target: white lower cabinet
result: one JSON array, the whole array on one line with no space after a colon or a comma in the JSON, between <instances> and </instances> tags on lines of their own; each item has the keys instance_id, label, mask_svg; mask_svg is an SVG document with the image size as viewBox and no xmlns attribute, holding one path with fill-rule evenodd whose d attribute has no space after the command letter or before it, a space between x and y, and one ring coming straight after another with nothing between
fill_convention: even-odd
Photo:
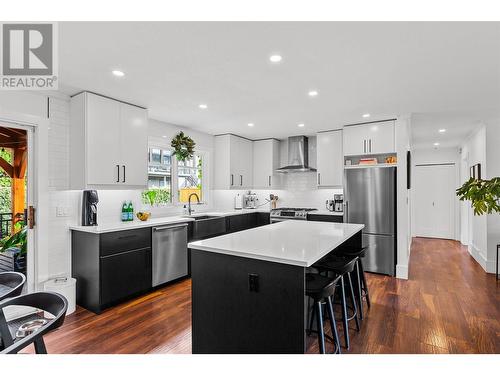
<instances>
[{"instance_id":1,"label":"white lower cabinet","mask_svg":"<svg viewBox=\"0 0 500 375\"><path fill-rule=\"evenodd\" d=\"M343 184L344 161L343 163L343 130L335 130L333 131L317 133L317 183L318 187L341 187Z\"/></svg>"},{"instance_id":2,"label":"white lower cabinet","mask_svg":"<svg viewBox=\"0 0 500 375\"><path fill-rule=\"evenodd\" d=\"M72 189L100 188L124 186L143 187L147 186L148 125L147 113L145 109L91 93L83 92L71 98L70 141L70 185Z\"/></svg>"},{"instance_id":3,"label":"white lower cabinet","mask_svg":"<svg viewBox=\"0 0 500 375\"><path fill-rule=\"evenodd\" d=\"M276 188L279 186L279 177L276 173L276 169L279 168L280 162L280 148L279 141L275 139L266 139L264 140L258 140L253 142L253 187L257 189Z\"/></svg>"},{"instance_id":4,"label":"white lower cabinet","mask_svg":"<svg viewBox=\"0 0 500 375\"><path fill-rule=\"evenodd\" d=\"M253 186L253 148L252 141L241 137L229 134L221 135L215 137L215 147L214 164L215 178L214 189L251 189Z\"/></svg>"}]
</instances>

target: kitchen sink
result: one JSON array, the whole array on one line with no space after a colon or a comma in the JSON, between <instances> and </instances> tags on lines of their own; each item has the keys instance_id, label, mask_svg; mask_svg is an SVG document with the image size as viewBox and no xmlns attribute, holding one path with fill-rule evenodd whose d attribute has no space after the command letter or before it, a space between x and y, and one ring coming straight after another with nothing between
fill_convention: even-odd
<instances>
[{"instance_id":1,"label":"kitchen sink","mask_svg":"<svg viewBox=\"0 0 500 375\"><path fill-rule=\"evenodd\" d=\"M201 215L200 215L198 216L184 216L194 219L195 221L202 220L207 220L211 219L220 218L220 216Z\"/></svg>"},{"instance_id":2,"label":"kitchen sink","mask_svg":"<svg viewBox=\"0 0 500 375\"><path fill-rule=\"evenodd\" d=\"M222 216L198 215L200 216L188 216L196 221L193 222L193 239L199 239L207 238L227 233L226 232L226 218Z\"/></svg>"}]
</instances>

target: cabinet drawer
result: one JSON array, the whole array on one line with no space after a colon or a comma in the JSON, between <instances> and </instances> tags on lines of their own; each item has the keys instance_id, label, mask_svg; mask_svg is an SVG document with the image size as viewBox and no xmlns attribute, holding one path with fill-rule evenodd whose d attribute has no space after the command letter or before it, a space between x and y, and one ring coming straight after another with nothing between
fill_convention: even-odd
<instances>
[{"instance_id":1,"label":"cabinet drawer","mask_svg":"<svg viewBox=\"0 0 500 375\"><path fill-rule=\"evenodd\" d=\"M137 229L102 234L100 237L100 255L103 256L110 255L130 250L151 247L151 228L143 228Z\"/></svg>"},{"instance_id":2,"label":"cabinet drawer","mask_svg":"<svg viewBox=\"0 0 500 375\"><path fill-rule=\"evenodd\" d=\"M338 215L328 215L314 214L312 215L308 215L307 218L308 221L314 221L331 222L342 223L343 221L343 216Z\"/></svg>"}]
</instances>

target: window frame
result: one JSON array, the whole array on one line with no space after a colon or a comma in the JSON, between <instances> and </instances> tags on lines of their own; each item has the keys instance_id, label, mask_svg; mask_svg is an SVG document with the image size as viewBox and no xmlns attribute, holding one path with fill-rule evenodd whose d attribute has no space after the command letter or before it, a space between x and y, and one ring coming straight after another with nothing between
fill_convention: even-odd
<instances>
[{"instance_id":1,"label":"window frame","mask_svg":"<svg viewBox=\"0 0 500 375\"><path fill-rule=\"evenodd\" d=\"M178 169L179 167L177 158L172 154L171 155L171 165L170 163L171 171L171 203L163 204L157 207L160 208L164 208L184 206L187 202L179 202ZM197 149L194 154L196 155L200 155L202 159L202 189L201 195L202 195L200 203L202 205L209 205L209 190L207 184L208 184L209 168L209 151L202 149ZM148 144L148 155L152 154L151 153L151 149L167 150L173 153L173 149L169 144L158 142L150 142ZM149 182L149 170L150 160L148 156L148 180Z\"/></svg>"}]
</instances>

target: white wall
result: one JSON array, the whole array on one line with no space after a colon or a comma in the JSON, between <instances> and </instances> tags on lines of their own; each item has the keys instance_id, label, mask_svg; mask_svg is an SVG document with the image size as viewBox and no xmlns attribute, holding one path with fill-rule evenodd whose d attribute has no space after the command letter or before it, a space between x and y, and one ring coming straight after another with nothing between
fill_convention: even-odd
<instances>
[{"instance_id":1,"label":"white wall","mask_svg":"<svg viewBox=\"0 0 500 375\"><path fill-rule=\"evenodd\" d=\"M486 153L487 167L485 171L485 177L489 179L496 177L500 177L500 119L487 124L486 133ZM500 244L500 213L494 213L496 214L487 215L487 241L486 264L486 271L490 273L495 273L496 249L497 244Z\"/></svg>"},{"instance_id":2,"label":"white wall","mask_svg":"<svg viewBox=\"0 0 500 375\"><path fill-rule=\"evenodd\" d=\"M411 246L411 237L410 233L411 221L410 209L411 205L411 197L410 192L407 188L407 151L410 150L410 136L411 118L408 116L401 116L396 122L396 148L398 161L397 178L397 253L396 276L403 279L408 279L408 269Z\"/></svg>"}]
</instances>

